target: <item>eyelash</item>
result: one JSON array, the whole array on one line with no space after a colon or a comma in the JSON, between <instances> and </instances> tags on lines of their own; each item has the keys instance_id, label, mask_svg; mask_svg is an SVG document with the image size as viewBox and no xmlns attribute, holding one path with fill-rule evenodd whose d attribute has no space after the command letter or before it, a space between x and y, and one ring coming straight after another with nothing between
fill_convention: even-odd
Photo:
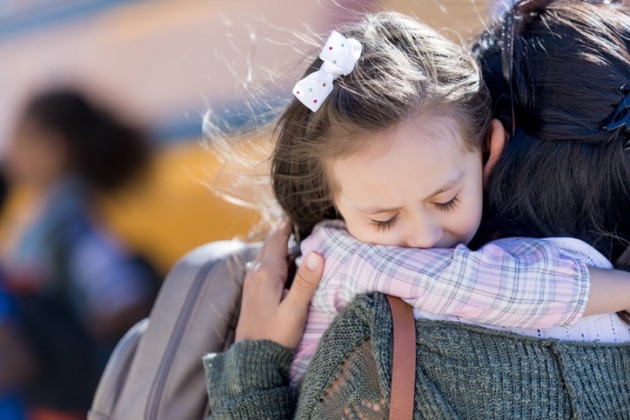
<instances>
[{"instance_id":1,"label":"eyelash","mask_svg":"<svg viewBox=\"0 0 630 420\"><path fill-rule=\"evenodd\" d=\"M377 231L384 232L390 230L396 221L399 215L397 215L385 221L373 220L372 221L376 226ZM447 202L443 203L433 203L440 211L449 212L453 211L459 201L459 197L457 195Z\"/></svg>"},{"instance_id":2,"label":"eyelash","mask_svg":"<svg viewBox=\"0 0 630 420\"><path fill-rule=\"evenodd\" d=\"M434 203L434 204L438 209L442 211L447 212L453 211L459 201L459 199L457 195L447 202L443 203Z\"/></svg>"},{"instance_id":3,"label":"eyelash","mask_svg":"<svg viewBox=\"0 0 630 420\"><path fill-rule=\"evenodd\" d=\"M380 231L384 232L390 230L394 224L398 217L398 215L391 217L390 219L385 221L373 220L372 221L376 226L377 231L381 232Z\"/></svg>"}]
</instances>

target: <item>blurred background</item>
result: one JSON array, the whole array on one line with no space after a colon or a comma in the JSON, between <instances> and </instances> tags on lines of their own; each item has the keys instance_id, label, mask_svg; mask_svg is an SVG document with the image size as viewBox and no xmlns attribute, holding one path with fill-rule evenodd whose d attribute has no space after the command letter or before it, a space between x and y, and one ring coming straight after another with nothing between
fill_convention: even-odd
<instances>
[{"instance_id":1,"label":"blurred background","mask_svg":"<svg viewBox=\"0 0 630 420\"><path fill-rule=\"evenodd\" d=\"M140 188L129 188L103 198L103 208L108 222L135 250L147 256L163 274L187 250L211 240L226 239L245 234L256 221L256 213L219 200L203 183L211 182L219 166L212 154L201 147L203 115L208 108L238 111L239 97L254 85L267 83L269 73L278 72L300 61L300 53L287 48L293 31L318 34L325 38L329 30L365 11L391 9L415 15L453 37L460 36L464 39L477 32L488 15L488 5L481 0L363 0L283 0L169 0L0 0L0 158L4 155L12 128L21 106L31 95L50 86L71 84L79 87L149 131L156 153L148 178ZM11 245L26 217L27 196L21 191L13 191L0 217L0 252ZM273 87L279 95L289 96L292 84Z\"/></svg>"},{"instance_id":2,"label":"blurred background","mask_svg":"<svg viewBox=\"0 0 630 420\"><path fill-rule=\"evenodd\" d=\"M221 183L230 184L229 171L213 152L212 133L203 133L204 117L211 110L212 120L223 129L240 130L265 113L266 106L285 103L304 68L304 52L319 52L305 38L325 40L331 29L371 11L394 10L414 15L458 42L464 42L481 29L500 5L483 0L0 0L0 355L17 367L8 373L0 367L0 419L22 419L25 412L22 390L43 366L54 366L64 373L68 389L91 389L112 346L133 322L146 315L162 278L176 261L189 250L210 241L246 236L259 221L258 211L223 200L210 188L221 173ZM58 410L29 411L30 420L84 418L84 407L90 396L63 395L60 383L43 384L26 403ZM47 354L67 356L69 347L47 347L61 336L74 337L86 332L86 342L66 344L91 349L99 362L92 382L68 376L67 363L75 367L80 357L47 361L34 353L45 348ZM83 162L73 137L86 138L89 124L97 144L90 152L97 156ZM96 185L78 169L105 174L106 179L126 178L115 185ZM55 318L66 310L79 315L72 330L67 319ZM137 148L115 147L114 137L128 145L139 141ZM42 295L59 300L44 309ZM70 283L47 281L54 276L71 278ZM5 325L22 325L26 328L5 329ZM59 377L53 370L39 376ZM41 325L40 319L48 319L53 324ZM127 171L137 161L138 171ZM257 101L259 92L265 92L264 100Z\"/></svg>"}]
</instances>

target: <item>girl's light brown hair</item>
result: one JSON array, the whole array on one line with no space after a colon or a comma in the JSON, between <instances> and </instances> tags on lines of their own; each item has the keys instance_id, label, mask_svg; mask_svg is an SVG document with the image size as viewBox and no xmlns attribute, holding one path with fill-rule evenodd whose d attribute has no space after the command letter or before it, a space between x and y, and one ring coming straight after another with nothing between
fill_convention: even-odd
<instances>
[{"instance_id":1,"label":"girl's light brown hair","mask_svg":"<svg viewBox=\"0 0 630 420\"><path fill-rule=\"evenodd\" d=\"M456 120L468 147L474 150L482 149L490 118L489 96L474 60L463 46L458 45L416 20L394 12L366 15L360 22L339 31L346 37L357 39L363 46L362 54L353 71L335 81L333 90L317 112L312 112L296 99L291 102L279 119L276 128L276 142L272 157L271 177L275 196L302 236L308 235L315 224L325 219L338 218L333 202L333 185L326 168L329 160L350 156L363 146L363 134L384 131L410 118L423 114L448 115ZM318 69L322 63L318 57L304 73L309 74Z\"/></svg>"}]
</instances>

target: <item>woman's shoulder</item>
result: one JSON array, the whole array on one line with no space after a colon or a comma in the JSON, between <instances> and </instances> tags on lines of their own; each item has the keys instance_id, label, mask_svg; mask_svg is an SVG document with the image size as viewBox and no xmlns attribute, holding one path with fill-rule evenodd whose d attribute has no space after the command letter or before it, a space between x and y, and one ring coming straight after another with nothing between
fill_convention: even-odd
<instances>
[{"instance_id":1,"label":"woman's shoulder","mask_svg":"<svg viewBox=\"0 0 630 420\"><path fill-rule=\"evenodd\" d=\"M630 345L569 342L551 339L543 340L471 325L441 321L416 320L417 363L416 380L416 407L431 412L430 418L452 418L466 414L475 418L496 418L495 409L504 410L510 406L522 408L521 418L565 418L572 405L584 411L586 417L602 418L630 406L630 370L617 368L630 364ZM325 416L336 406L346 408L353 401L367 401L371 407L378 406L389 400L392 356L392 322L386 296L378 293L360 295L338 316L325 334L305 376L299 407L298 417L316 418L318 413ZM599 385L615 391L599 395L606 400L604 408L591 408L587 400L589 384L596 375ZM567 392L567 386L580 392Z\"/></svg>"}]
</instances>

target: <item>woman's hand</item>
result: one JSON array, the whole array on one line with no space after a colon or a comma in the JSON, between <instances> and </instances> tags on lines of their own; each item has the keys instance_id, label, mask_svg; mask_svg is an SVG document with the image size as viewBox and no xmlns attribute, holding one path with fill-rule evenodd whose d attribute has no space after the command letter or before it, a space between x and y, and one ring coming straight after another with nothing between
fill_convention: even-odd
<instances>
[{"instance_id":1,"label":"woman's hand","mask_svg":"<svg viewBox=\"0 0 630 420\"><path fill-rule=\"evenodd\" d=\"M236 342L244 339L253 340L270 340L289 348L296 348L302 336L307 316L309 303L321 279L323 268L323 258L314 252L305 256L297 272L290 290L283 289L287 279L288 267L286 258L288 250L288 239L291 231L289 222L285 221L270 233L259 253L253 268L245 275L240 316L236 330Z\"/></svg>"}]
</instances>

